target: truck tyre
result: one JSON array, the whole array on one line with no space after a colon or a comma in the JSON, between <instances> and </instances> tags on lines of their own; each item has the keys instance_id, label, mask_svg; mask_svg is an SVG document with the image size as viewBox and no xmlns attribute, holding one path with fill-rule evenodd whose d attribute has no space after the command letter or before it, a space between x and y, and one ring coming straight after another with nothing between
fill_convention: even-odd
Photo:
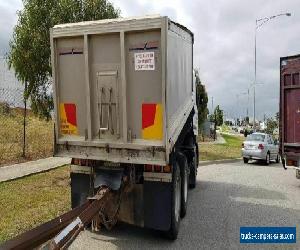
<instances>
[{"instance_id":1,"label":"truck tyre","mask_svg":"<svg viewBox=\"0 0 300 250\"><path fill-rule=\"evenodd\" d=\"M189 183L189 187L192 189L196 187L197 170L199 162L199 160L198 145L195 143L193 143L194 153L193 151L194 155L193 158L191 162L190 168Z\"/></svg>"},{"instance_id":2,"label":"truck tyre","mask_svg":"<svg viewBox=\"0 0 300 250\"><path fill-rule=\"evenodd\" d=\"M171 226L167 234L167 237L172 240L176 240L178 235L179 227L180 223L181 197L181 180L180 169L178 164L176 161L175 166L173 173L172 182L172 198L171 203L172 201L171 208Z\"/></svg>"},{"instance_id":3,"label":"truck tyre","mask_svg":"<svg viewBox=\"0 0 300 250\"><path fill-rule=\"evenodd\" d=\"M245 157L244 156L243 161L246 165L249 161L249 159Z\"/></svg>"},{"instance_id":4,"label":"truck tyre","mask_svg":"<svg viewBox=\"0 0 300 250\"><path fill-rule=\"evenodd\" d=\"M188 194L189 176L189 168L186 156L183 154L178 154L178 162L180 167L181 183L181 210L180 215L182 219L186 214L187 208Z\"/></svg>"},{"instance_id":5,"label":"truck tyre","mask_svg":"<svg viewBox=\"0 0 300 250\"><path fill-rule=\"evenodd\" d=\"M296 170L296 178L299 179L300 179L300 170Z\"/></svg>"},{"instance_id":6,"label":"truck tyre","mask_svg":"<svg viewBox=\"0 0 300 250\"><path fill-rule=\"evenodd\" d=\"M276 163L280 163L280 157L277 153Z\"/></svg>"}]
</instances>

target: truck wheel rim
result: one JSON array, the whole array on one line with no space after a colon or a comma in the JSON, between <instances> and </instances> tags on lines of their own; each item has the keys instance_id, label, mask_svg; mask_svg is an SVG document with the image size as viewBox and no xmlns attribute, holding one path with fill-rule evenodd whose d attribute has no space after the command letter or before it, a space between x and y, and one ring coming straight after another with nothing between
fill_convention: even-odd
<instances>
[{"instance_id":1,"label":"truck wheel rim","mask_svg":"<svg viewBox=\"0 0 300 250\"><path fill-rule=\"evenodd\" d=\"M271 155L267 154L267 162L269 165L270 161L270 156Z\"/></svg>"},{"instance_id":2,"label":"truck wheel rim","mask_svg":"<svg viewBox=\"0 0 300 250\"><path fill-rule=\"evenodd\" d=\"M175 217L176 221L179 221L180 208L181 196L181 181L180 176L177 176L176 178L175 193L176 191L175 196Z\"/></svg>"},{"instance_id":3,"label":"truck wheel rim","mask_svg":"<svg viewBox=\"0 0 300 250\"><path fill-rule=\"evenodd\" d=\"M184 182L184 201L187 202L187 198L188 188L188 177L186 172Z\"/></svg>"}]
</instances>

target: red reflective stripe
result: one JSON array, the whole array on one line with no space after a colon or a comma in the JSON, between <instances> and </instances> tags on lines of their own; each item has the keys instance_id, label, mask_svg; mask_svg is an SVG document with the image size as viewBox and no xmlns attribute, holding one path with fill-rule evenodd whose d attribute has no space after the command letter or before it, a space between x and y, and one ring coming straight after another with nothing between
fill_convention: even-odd
<instances>
[{"instance_id":1,"label":"red reflective stripe","mask_svg":"<svg viewBox=\"0 0 300 250\"><path fill-rule=\"evenodd\" d=\"M156 110L156 104L142 104L142 129L146 128L150 126L154 125L155 116Z\"/></svg>"},{"instance_id":2,"label":"red reflective stripe","mask_svg":"<svg viewBox=\"0 0 300 250\"><path fill-rule=\"evenodd\" d=\"M64 106L67 119L67 121L71 124L75 126L77 126L76 111L76 105L74 104L66 104L65 102Z\"/></svg>"}]
</instances>

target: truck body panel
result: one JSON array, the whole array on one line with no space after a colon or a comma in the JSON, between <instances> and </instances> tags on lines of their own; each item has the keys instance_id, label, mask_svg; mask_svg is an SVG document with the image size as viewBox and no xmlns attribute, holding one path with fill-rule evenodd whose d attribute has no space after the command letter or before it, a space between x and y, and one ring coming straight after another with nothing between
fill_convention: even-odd
<instances>
[{"instance_id":1,"label":"truck body panel","mask_svg":"<svg viewBox=\"0 0 300 250\"><path fill-rule=\"evenodd\" d=\"M169 160L169 156L184 125L193 108L194 102L193 97L193 34L186 28L171 21L167 17L155 16L147 16L139 18L103 20L70 24L57 25L51 31L51 44L56 127L55 136L55 155L60 156L117 162L141 164L151 163L165 166Z\"/></svg>"},{"instance_id":2,"label":"truck body panel","mask_svg":"<svg viewBox=\"0 0 300 250\"><path fill-rule=\"evenodd\" d=\"M280 122L279 126L280 132L280 151L283 158L283 164L290 166L299 167L300 163L300 83L299 79L300 67L300 55L293 56L285 57L280 58Z\"/></svg>"}]
</instances>

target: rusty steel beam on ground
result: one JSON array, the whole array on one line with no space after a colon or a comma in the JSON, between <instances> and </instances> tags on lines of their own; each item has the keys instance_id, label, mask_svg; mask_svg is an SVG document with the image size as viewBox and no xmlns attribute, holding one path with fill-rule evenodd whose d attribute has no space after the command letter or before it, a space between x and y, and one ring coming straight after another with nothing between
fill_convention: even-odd
<instances>
[{"instance_id":1,"label":"rusty steel beam on ground","mask_svg":"<svg viewBox=\"0 0 300 250\"><path fill-rule=\"evenodd\" d=\"M66 249L83 229L95 220L96 224L101 223L110 229L115 224L119 209L122 191L124 191L123 185L118 192L112 191L108 186L101 186L95 196L88 199L85 203L78 207L52 220L26 232L6 242L2 245L0 245L0 249L30 249L37 248L41 250L48 249L46 250L62 249ZM108 210L112 208L108 205L115 200L116 197L119 200L116 205L115 211L112 215ZM103 217L102 220L99 216L100 213Z\"/></svg>"},{"instance_id":2,"label":"rusty steel beam on ground","mask_svg":"<svg viewBox=\"0 0 300 250\"><path fill-rule=\"evenodd\" d=\"M81 231L92 222L93 219L100 210L106 203L112 194L110 189L107 187L101 187L97 193L93 198L93 202L90 203L88 207L83 210L76 219L75 219L68 225L57 235L50 241L41 248L44 249L66 249Z\"/></svg>"},{"instance_id":3,"label":"rusty steel beam on ground","mask_svg":"<svg viewBox=\"0 0 300 250\"><path fill-rule=\"evenodd\" d=\"M58 217L37 227L26 232L12 239L7 241L2 245L0 245L0 249L30 249L35 248L39 246L43 243L51 239L57 234L65 227L75 218L91 204L91 201L86 201L84 204Z\"/></svg>"}]
</instances>

